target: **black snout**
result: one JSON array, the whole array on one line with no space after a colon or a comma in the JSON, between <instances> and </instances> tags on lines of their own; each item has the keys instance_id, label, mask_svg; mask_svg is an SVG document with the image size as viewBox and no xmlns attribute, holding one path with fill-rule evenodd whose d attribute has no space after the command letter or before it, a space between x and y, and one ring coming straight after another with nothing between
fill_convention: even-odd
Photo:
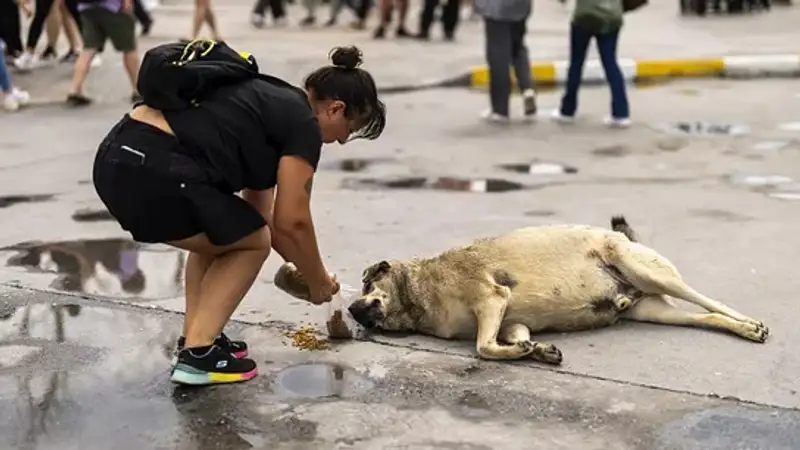
<instances>
[{"instance_id":1,"label":"black snout","mask_svg":"<svg viewBox=\"0 0 800 450\"><path fill-rule=\"evenodd\" d=\"M367 329L375 328L379 321L383 319L383 315L380 309L380 305L376 302L371 303L363 300L357 300L350 305L348 309L354 320Z\"/></svg>"}]
</instances>

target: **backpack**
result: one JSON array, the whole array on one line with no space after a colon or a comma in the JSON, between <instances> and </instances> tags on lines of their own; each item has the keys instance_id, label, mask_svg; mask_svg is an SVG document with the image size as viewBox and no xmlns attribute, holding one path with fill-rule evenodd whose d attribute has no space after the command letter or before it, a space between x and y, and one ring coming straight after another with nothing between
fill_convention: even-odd
<instances>
[{"instance_id":1,"label":"backpack","mask_svg":"<svg viewBox=\"0 0 800 450\"><path fill-rule=\"evenodd\" d=\"M259 70L257 62L253 56L245 52L238 52L223 42L210 40L181 41L162 44L150 49L145 53L140 68L137 84L137 88L144 104L162 111L171 111L185 109L197 104L208 94L221 87L259 77Z\"/></svg>"},{"instance_id":2,"label":"backpack","mask_svg":"<svg viewBox=\"0 0 800 450\"><path fill-rule=\"evenodd\" d=\"M623 22L623 6L621 0L577 0L575 9L573 15L573 24L581 28L594 34L603 34L617 29L621 27Z\"/></svg>"}]
</instances>

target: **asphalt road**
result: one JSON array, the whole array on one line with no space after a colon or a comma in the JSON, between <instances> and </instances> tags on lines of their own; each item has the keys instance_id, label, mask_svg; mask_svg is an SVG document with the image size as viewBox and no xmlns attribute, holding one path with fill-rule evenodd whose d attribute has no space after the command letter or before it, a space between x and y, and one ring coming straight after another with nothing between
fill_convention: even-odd
<instances>
[{"instance_id":1,"label":"asphalt road","mask_svg":"<svg viewBox=\"0 0 800 450\"><path fill-rule=\"evenodd\" d=\"M118 449L280 448L507 449L797 449L800 359L792 344L798 340L798 280L792 277L799 215L800 85L797 81L717 81L669 83L630 91L634 128L613 132L599 125L610 104L606 89L585 89L581 98L581 121L569 128L546 121L500 127L481 124L476 115L488 102L484 93L440 90L388 97L389 125L381 140L325 148L313 205L323 251L330 267L345 283L357 284L362 268L380 259L432 255L453 245L525 225L572 222L606 226L610 215L624 213L645 242L672 259L692 286L769 325L772 335L766 344L756 344L708 331L638 324L591 332L540 337L560 345L566 361L558 371L536 365L476 362L472 345L413 337L346 343L329 351L307 352L292 348L283 334L306 322L322 327L328 310L293 301L270 284L280 260L272 257L235 317L239 324L232 332L250 340L263 374L249 385L186 393L168 386L165 348L172 342L180 320L180 255L162 247L140 249L138 263L145 276L144 290L133 296L101 262L118 260L126 237L114 223L84 211L100 208L89 180L94 148L113 122L125 111L124 93L80 112L53 106L0 117L0 246L69 241L65 247L95 268L91 277L51 272L76 270L52 252L8 251L1 255L15 264L1 269L0 381L0 449L105 448L111 440ZM499 186L524 188L494 194L431 188L462 185L440 177L503 180ZM552 166L536 166L534 173L517 173L497 166L535 162L569 165L578 173L548 174ZM340 170L342 158L386 158L355 172ZM543 117L558 101L558 92L544 92L540 100ZM343 365L344 380L331 379L331 366L301 366L310 362ZM403 177L399 185L426 183L417 189L384 188L379 183ZM89 292L88 300L54 295L53 289ZM82 309L49 307L52 302L83 305Z\"/></svg>"}]
</instances>

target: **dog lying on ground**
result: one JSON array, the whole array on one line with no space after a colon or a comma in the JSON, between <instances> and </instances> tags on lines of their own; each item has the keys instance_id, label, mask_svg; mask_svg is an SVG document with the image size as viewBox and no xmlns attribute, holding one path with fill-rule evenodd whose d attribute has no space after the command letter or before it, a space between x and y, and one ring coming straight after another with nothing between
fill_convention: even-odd
<instances>
[{"instance_id":1,"label":"dog lying on ground","mask_svg":"<svg viewBox=\"0 0 800 450\"><path fill-rule=\"evenodd\" d=\"M531 334L543 331L578 331L612 325L620 319L673 325L703 327L727 331L749 340L762 343L768 338L768 330L762 323L699 293L687 285L671 262L652 249L640 243L623 216L611 219L612 229L577 225L531 227L518 229L502 236L477 240L469 245L452 249L432 258L407 261L380 261L363 271L362 295L348 307L353 318L367 329L421 333L447 339L476 339L477 352L481 358L496 360L531 359L552 364L561 364L562 354L555 346L531 340ZM685 300L705 308L709 312L699 313L678 309L669 297Z\"/></svg>"}]
</instances>

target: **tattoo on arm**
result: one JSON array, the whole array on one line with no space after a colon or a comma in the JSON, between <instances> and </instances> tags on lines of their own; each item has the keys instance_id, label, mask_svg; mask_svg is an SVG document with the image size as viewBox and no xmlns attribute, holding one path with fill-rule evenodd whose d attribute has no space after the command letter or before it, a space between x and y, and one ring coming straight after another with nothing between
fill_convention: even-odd
<instances>
[{"instance_id":1,"label":"tattoo on arm","mask_svg":"<svg viewBox=\"0 0 800 450\"><path fill-rule=\"evenodd\" d=\"M313 176L311 177L309 177L304 186L305 189L308 195L311 195L313 184Z\"/></svg>"}]
</instances>

